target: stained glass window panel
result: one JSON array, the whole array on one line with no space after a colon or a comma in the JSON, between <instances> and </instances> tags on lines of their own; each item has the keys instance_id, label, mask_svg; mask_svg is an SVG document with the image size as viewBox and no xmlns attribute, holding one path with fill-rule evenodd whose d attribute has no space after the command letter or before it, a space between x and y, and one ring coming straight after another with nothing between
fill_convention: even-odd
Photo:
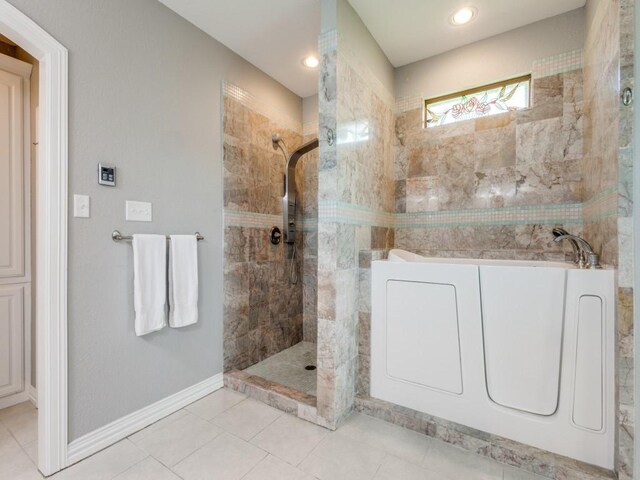
<instances>
[{"instance_id":1,"label":"stained glass window panel","mask_svg":"<svg viewBox=\"0 0 640 480\"><path fill-rule=\"evenodd\" d=\"M483 117L529 107L530 103L530 86L531 80L530 76L525 76L442 97L426 100L425 105L426 124L427 128L439 126L461 121Z\"/></svg>"}]
</instances>

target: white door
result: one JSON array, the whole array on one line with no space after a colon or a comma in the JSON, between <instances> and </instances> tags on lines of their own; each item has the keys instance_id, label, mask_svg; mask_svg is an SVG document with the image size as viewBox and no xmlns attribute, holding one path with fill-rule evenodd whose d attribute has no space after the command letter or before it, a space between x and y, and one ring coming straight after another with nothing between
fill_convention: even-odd
<instances>
[{"instance_id":1,"label":"white door","mask_svg":"<svg viewBox=\"0 0 640 480\"><path fill-rule=\"evenodd\" d=\"M23 103L22 80L20 76L0 70L0 277L4 279L25 277L24 227L25 223L24 198L23 137Z\"/></svg>"},{"instance_id":2,"label":"white door","mask_svg":"<svg viewBox=\"0 0 640 480\"><path fill-rule=\"evenodd\" d=\"M14 285L0 285L0 398L24 391L24 352L23 348L24 340L24 330L23 326L25 298L25 284L18 284Z\"/></svg>"},{"instance_id":3,"label":"white door","mask_svg":"<svg viewBox=\"0 0 640 480\"><path fill-rule=\"evenodd\" d=\"M12 58L0 55L0 325L0 399L25 391L25 337L30 287L29 208L29 169L27 141L29 137L28 130L28 86L30 65Z\"/></svg>"}]
</instances>

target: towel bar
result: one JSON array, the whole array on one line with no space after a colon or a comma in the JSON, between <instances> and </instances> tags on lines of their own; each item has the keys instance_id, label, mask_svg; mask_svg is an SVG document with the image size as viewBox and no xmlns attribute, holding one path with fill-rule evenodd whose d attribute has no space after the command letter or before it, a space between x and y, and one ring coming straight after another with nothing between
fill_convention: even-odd
<instances>
[{"instance_id":1,"label":"towel bar","mask_svg":"<svg viewBox=\"0 0 640 480\"><path fill-rule=\"evenodd\" d=\"M115 241L123 241L132 240L133 236L122 235L118 230L114 230L112 233L112 240ZM204 236L202 236L199 232L195 232L195 234L197 241L199 241L204 240ZM166 236L167 240L171 240L169 236Z\"/></svg>"}]
</instances>

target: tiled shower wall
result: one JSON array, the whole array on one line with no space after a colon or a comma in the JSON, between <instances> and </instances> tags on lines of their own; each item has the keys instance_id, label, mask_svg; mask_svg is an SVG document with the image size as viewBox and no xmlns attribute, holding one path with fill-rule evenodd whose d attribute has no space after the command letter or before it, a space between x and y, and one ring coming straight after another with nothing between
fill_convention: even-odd
<instances>
[{"instance_id":1,"label":"tiled shower wall","mask_svg":"<svg viewBox=\"0 0 640 480\"><path fill-rule=\"evenodd\" d=\"M592 24L588 26L585 48L585 140L584 144L585 192L584 227L586 236L601 254L603 263L618 267L618 402L618 452L616 467L620 479L633 478L633 451L634 431L633 408L633 280L632 276L633 256L632 236L633 118L633 106L624 106L619 99L623 88L633 86L634 13L632 0L596 1Z\"/></svg>"},{"instance_id":2,"label":"tiled shower wall","mask_svg":"<svg viewBox=\"0 0 640 480\"><path fill-rule=\"evenodd\" d=\"M227 83L223 87L224 103L224 216L225 220L224 245L224 371L243 369L302 341L303 325L302 281L293 286L289 281L289 261L291 247L283 243L274 247L269 240L271 226L282 226L282 209L281 202L285 161L283 154L272 149L271 133L280 133L290 153L302 143L301 126L270 109L247 92ZM304 239L302 233L298 238L296 267L299 273L303 263L302 246ZM297 175L298 184L304 195L300 168Z\"/></svg>"},{"instance_id":3,"label":"tiled shower wall","mask_svg":"<svg viewBox=\"0 0 640 480\"><path fill-rule=\"evenodd\" d=\"M583 130L582 105L582 69L533 78L533 108L431 128L422 128L422 106L396 114L396 206L397 216L396 246L427 255L485 258L564 259L563 246L554 243L551 230L554 225L562 225L571 233L581 234Z\"/></svg>"},{"instance_id":4,"label":"tiled shower wall","mask_svg":"<svg viewBox=\"0 0 640 480\"><path fill-rule=\"evenodd\" d=\"M394 245L392 214L395 204L393 185L393 95L385 90L368 68L360 63L345 40L334 30L321 35L320 44L322 67L320 74L319 130L320 140L318 175L318 364L317 415L332 427L353 408L355 397L358 313L358 251L377 245Z\"/></svg>"},{"instance_id":5,"label":"tiled shower wall","mask_svg":"<svg viewBox=\"0 0 640 480\"><path fill-rule=\"evenodd\" d=\"M318 247L317 243L318 191L318 151L317 149L303 156L301 168L304 194L302 201L304 216L303 268L302 272L303 292L303 338L305 342L317 343L317 269ZM303 125L304 143L308 142L318 137L318 123L310 125Z\"/></svg>"}]
</instances>

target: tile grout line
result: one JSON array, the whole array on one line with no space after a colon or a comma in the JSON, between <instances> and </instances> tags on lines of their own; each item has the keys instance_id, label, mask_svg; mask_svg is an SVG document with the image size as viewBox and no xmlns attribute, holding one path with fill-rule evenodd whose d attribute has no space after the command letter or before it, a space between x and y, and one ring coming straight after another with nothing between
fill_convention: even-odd
<instances>
[{"instance_id":1,"label":"tile grout line","mask_svg":"<svg viewBox=\"0 0 640 480\"><path fill-rule=\"evenodd\" d=\"M132 469L141 463L149 458L152 458L160 463L158 459L157 459L147 452L136 445L135 443L131 442L135 447L144 452L148 454L143 458L129 467L113 476L111 479L112 480L125 473ZM89 457L88 458L94 457L93 456L93 455ZM80 464L81 462L77 463Z\"/></svg>"},{"instance_id":2,"label":"tile grout line","mask_svg":"<svg viewBox=\"0 0 640 480\"><path fill-rule=\"evenodd\" d=\"M41 475L37 464L31 457L25 449L26 445L22 445L15 435L12 429L6 424L4 420L0 420L0 422L7 431L11 437L27 457L31 463L36 469L37 473ZM37 436L36 439L28 443L29 446L32 442L37 442ZM35 411L37 411L34 406ZM7 407L10 408L12 407Z\"/></svg>"},{"instance_id":3,"label":"tile grout line","mask_svg":"<svg viewBox=\"0 0 640 480\"><path fill-rule=\"evenodd\" d=\"M217 439L225 433L229 433L221 427L214 424L212 424L220 429L222 432L216 435L208 441L181 459L176 462L173 466L169 466L165 464L159 459L156 458L156 460L169 469L175 474L179 477L184 478L174 471L174 467L175 467L186 460L199 451ZM153 455L151 455L154 459Z\"/></svg>"}]
</instances>

